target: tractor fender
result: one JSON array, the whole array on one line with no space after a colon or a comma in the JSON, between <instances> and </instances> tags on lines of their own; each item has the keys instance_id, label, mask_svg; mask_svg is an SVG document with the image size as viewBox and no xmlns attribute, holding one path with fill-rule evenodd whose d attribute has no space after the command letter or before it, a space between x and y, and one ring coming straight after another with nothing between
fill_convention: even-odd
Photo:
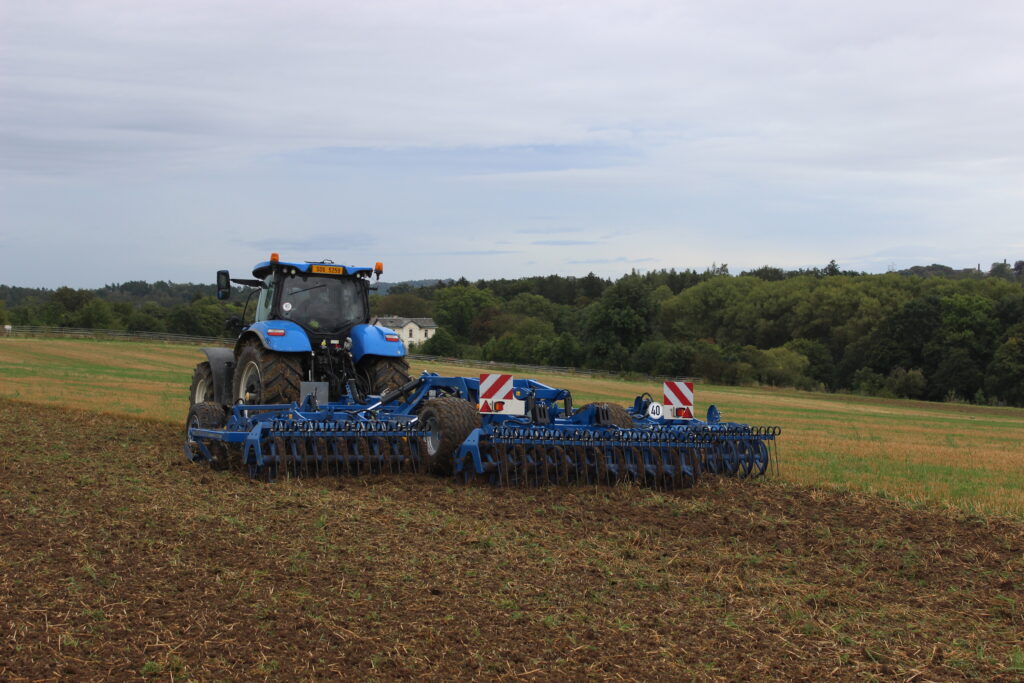
<instances>
[{"instance_id":1,"label":"tractor fender","mask_svg":"<svg viewBox=\"0 0 1024 683\"><path fill-rule=\"evenodd\" d=\"M235 345L235 354L237 355L244 344L250 339L257 337L265 348L277 352L311 352L312 348L307 334L303 328L294 322L278 320L256 322L249 326L238 339Z\"/></svg>"},{"instance_id":2,"label":"tractor fender","mask_svg":"<svg viewBox=\"0 0 1024 683\"><path fill-rule=\"evenodd\" d=\"M358 363L366 355L389 357L404 357L406 353L405 347L398 334L390 329L368 324L357 324L350 330L350 337L352 341L352 347L351 351L354 362Z\"/></svg>"},{"instance_id":3,"label":"tractor fender","mask_svg":"<svg viewBox=\"0 0 1024 683\"><path fill-rule=\"evenodd\" d=\"M214 402L223 405L231 405L232 383L235 361L235 354L230 348L201 348L206 356L211 367L214 390Z\"/></svg>"}]
</instances>

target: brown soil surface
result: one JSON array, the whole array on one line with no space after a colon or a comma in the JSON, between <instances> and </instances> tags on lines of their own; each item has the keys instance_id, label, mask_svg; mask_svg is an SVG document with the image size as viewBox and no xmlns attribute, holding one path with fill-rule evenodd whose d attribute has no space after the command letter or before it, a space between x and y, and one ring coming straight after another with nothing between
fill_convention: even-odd
<instances>
[{"instance_id":1,"label":"brown soil surface","mask_svg":"<svg viewBox=\"0 0 1024 683\"><path fill-rule=\"evenodd\" d=\"M507 490L461 486L426 476L290 480L271 485L250 482L237 472L215 473L183 460L180 427L164 423L0 400L0 680L108 680L151 676L166 679L350 679L583 678L760 680L764 679L1021 680L1024 670L1024 524L930 509L912 509L881 498L801 487L777 481L741 482L709 479L693 490L668 494L628 487Z\"/></svg>"}]
</instances>

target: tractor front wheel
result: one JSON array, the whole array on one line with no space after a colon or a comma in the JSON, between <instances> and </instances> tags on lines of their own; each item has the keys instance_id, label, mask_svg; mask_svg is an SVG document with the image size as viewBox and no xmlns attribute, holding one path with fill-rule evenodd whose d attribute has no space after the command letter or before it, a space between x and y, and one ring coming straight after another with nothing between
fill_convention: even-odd
<instances>
[{"instance_id":1,"label":"tractor front wheel","mask_svg":"<svg viewBox=\"0 0 1024 683\"><path fill-rule=\"evenodd\" d=\"M481 426L481 418L474 405L461 398L442 397L426 401L419 414L419 420L423 429L428 432L425 442L428 459L431 465L430 470L436 474L452 475L455 452L472 431Z\"/></svg>"},{"instance_id":2,"label":"tractor front wheel","mask_svg":"<svg viewBox=\"0 0 1024 683\"><path fill-rule=\"evenodd\" d=\"M300 386L302 379L302 367L298 354L280 353L266 349L259 343L250 343L243 347L238 356L233 378L233 398L235 403L240 402L247 404L272 404L291 403L299 400Z\"/></svg>"}]
</instances>

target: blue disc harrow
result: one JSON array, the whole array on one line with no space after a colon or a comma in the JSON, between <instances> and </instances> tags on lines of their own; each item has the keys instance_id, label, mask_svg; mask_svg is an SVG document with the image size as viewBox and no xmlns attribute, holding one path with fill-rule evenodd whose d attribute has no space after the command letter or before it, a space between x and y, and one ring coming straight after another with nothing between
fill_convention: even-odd
<instances>
[{"instance_id":1,"label":"blue disc harrow","mask_svg":"<svg viewBox=\"0 0 1024 683\"><path fill-rule=\"evenodd\" d=\"M649 418L649 399L638 398L631 410L594 403L574 412L569 392L529 380L515 380L515 399L525 407L517 414L481 413L480 379L464 377L442 377L426 372L400 390L356 403L347 396L320 407L311 393L301 404L219 406L211 403L193 404L186 428L185 455L194 462L206 461L218 469L234 464L254 478L271 481L286 476L354 475L414 472L446 472L465 482L479 481L501 486L534 486L551 484L610 485L626 483L663 489L692 487L703 474L752 479L767 474L776 458L778 427L758 427L722 421L716 408L709 408L707 420Z\"/></svg>"},{"instance_id":2,"label":"blue disc harrow","mask_svg":"<svg viewBox=\"0 0 1024 683\"><path fill-rule=\"evenodd\" d=\"M482 427L467 438L455 456L454 471L465 481L478 480L504 486L530 486L546 484L612 484L628 482L660 489L690 488L704 473L746 478L758 477L767 473L773 458L771 452L779 428L753 428L743 425L693 428L647 424L626 428L571 424L523 425L506 423Z\"/></svg>"}]
</instances>

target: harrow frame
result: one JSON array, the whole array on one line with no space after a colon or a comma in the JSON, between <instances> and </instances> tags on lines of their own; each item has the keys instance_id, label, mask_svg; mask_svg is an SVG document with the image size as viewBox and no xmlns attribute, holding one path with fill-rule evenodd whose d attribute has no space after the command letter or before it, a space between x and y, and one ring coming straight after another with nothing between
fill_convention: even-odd
<instances>
[{"instance_id":1,"label":"harrow frame","mask_svg":"<svg viewBox=\"0 0 1024 683\"><path fill-rule=\"evenodd\" d=\"M649 418L650 396L640 396L628 412L632 425L615 424L608 406L594 403L574 412L570 392L529 379L513 380L514 397L524 402L526 415L481 413L479 426L465 437L454 453L439 455L450 459L455 478L465 482L480 481L507 486L529 486L549 483L612 484L627 482L667 489L690 487L705 473L747 478L765 475L776 457L779 427L757 427L721 421L717 408L709 406L707 420ZM231 405L222 425L202 424L190 414L183 451L189 460L216 462L223 451L241 461L251 477L274 481L282 472L293 475L352 474L434 470L434 458L426 444L431 433L419 420L418 413L431 398L457 398L476 406L480 399L480 378L446 377L427 372L384 396L355 397L347 392L339 401L320 406L312 393L299 404Z\"/></svg>"}]
</instances>

